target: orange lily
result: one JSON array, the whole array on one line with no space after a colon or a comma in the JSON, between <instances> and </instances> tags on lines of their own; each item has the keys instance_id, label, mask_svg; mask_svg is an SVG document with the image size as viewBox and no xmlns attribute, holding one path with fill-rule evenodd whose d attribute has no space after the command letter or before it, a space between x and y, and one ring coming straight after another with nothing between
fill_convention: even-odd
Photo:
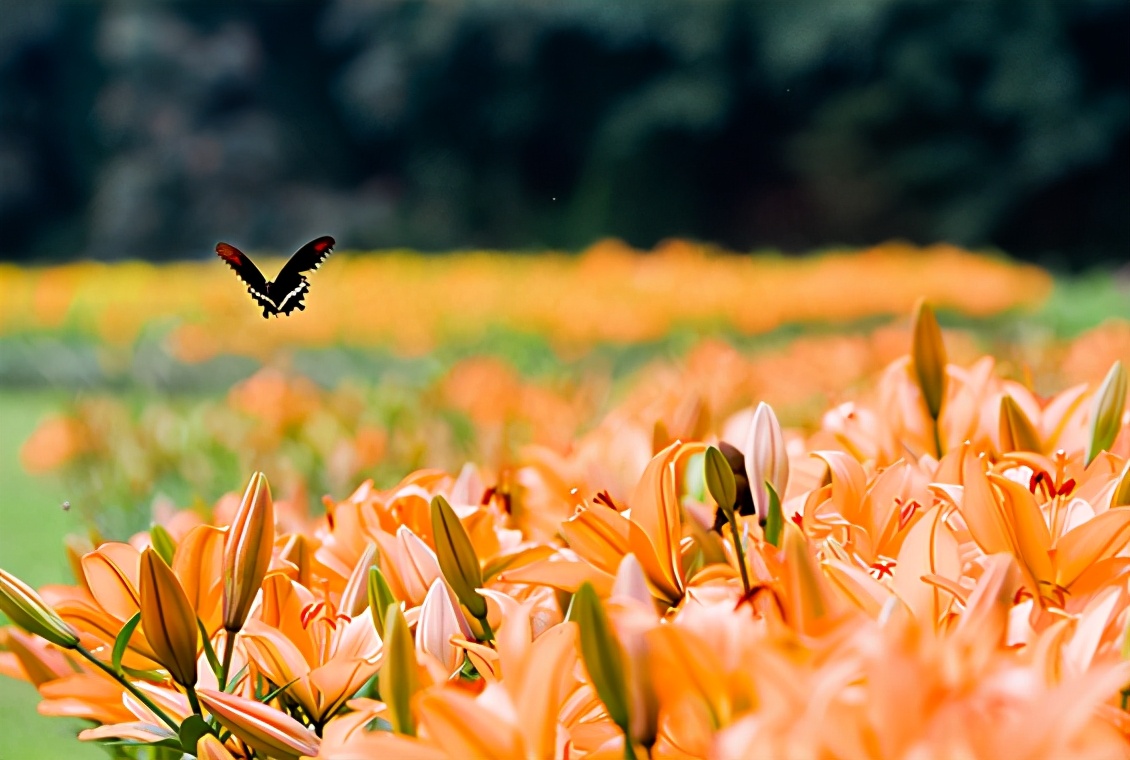
<instances>
[{"instance_id":1,"label":"orange lily","mask_svg":"<svg viewBox=\"0 0 1130 760\"><path fill-rule=\"evenodd\" d=\"M298 702L315 723L323 722L335 713L378 670L381 654L381 642L376 633L368 607L355 617L341 614L329 600L316 601L310 591L278 574L267 579L260 614L246 623L240 639L254 668L277 686L288 685L284 694Z\"/></svg>"}]
</instances>

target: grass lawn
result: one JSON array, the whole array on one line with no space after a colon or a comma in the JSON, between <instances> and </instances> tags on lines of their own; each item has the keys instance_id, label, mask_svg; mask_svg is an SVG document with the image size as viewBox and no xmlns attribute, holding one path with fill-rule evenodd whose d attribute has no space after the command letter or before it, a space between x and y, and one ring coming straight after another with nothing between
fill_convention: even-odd
<instances>
[{"instance_id":1,"label":"grass lawn","mask_svg":"<svg viewBox=\"0 0 1130 760\"><path fill-rule=\"evenodd\" d=\"M34 586L56 582L72 582L62 549L63 535L79 528L78 516L60 509L66 495L45 481L31 478L22 471L18 459L19 445L29 434L39 419L57 405L58 395L31 392L2 391L0 395L0 566L14 573ZM81 721L42 717L36 711L38 697L30 685L0 676L0 760L88 760L107 756L98 747L80 743L73 737L84 726Z\"/></svg>"}]
</instances>

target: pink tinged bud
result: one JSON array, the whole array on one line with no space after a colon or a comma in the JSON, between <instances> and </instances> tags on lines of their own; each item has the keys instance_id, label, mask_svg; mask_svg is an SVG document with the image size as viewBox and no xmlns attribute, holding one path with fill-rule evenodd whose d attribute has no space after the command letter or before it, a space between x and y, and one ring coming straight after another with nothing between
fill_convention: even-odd
<instances>
[{"instance_id":1,"label":"pink tinged bud","mask_svg":"<svg viewBox=\"0 0 1130 760\"><path fill-rule=\"evenodd\" d=\"M653 608L654 601L647 583L646 576L641 565L635 555L629 553L624 556L620 563L610 594L610 599L617 600L631 600L645 608Z\"/></svg>"},{"instance_id":2,"label":"pink tinged bud","mask_svg":"<svg viewBox=\"0 0 1130 760\"><path fill-rule=\"evenodd\" d=\"M397 550L395 565L404 588L406 599L411 607L421 604L433 582L443 575L434 552L417 536L405 526L401 525L396 532Z\"/></svg>"},{"instance_id":3,"label":"pink tinged bud","mask_svg":"<svg viewBox=\"0 0 1130 760\"><path fill-rule=\"evenodd\" d=\"M460 637L467 641L475 639L468 622L454 594L441 577L433 582L420 609L416 633L416 651L421 654L425 653L435 657L449 674L455 673L463 665L463 649L450 644L452 637Z\"/></svg>"},{"instance_id":4,"label":"pink tinged bud","mask_svg":"<svg viewBox=\"0 0 1130 760\"><path fill-rule=\"evenodd\" d=\"M375 543L370 542L355 566L342 593L339 610L350 617L357 617L364 609L367 602L366 596L369 570L377 565L377 547Z\"/></svg>"},{"instance_id":5,"label":"pink tinged bud","mask_svg":"<svg viewBox=\"0 0 1130 760\"><path fill-rule=\"evenodd\" d=\"M196 664L199 635L195 612L176 576L151 546L141 553L139 576L141 625L157 660L168 670L173 680L189 689L196 684L197 677Z\"/></svg>"},{"instance_id":6,"label":"pink tinged bud","mask_svg":"<svg viewBox=\"0 0 1130 760\"><path fill-rule=\"evenodd\" d=\"M223 626L227 631L236 632L242 628L255 597L261 586L271 559L275 536L274 509L266 477L261 473L254 473L226 537L223 558L224 591L223 596Z\"/></svg>"},{"instance_id":7,"label":"pink tinged bud","mask_svg":"<svg viewBox=\"0 0 1130 760\"><path fill-rule=\"evenodd\" d=\"M782 431L774 412L768 404L761 402L756 409L745 445L745 465L750 488L760 521L765 520L769 510L769 493L764 483L768 482L783 501L789 475L789 462Z\"/></svg>"},{"instance_id":8,"label":"pink tinged bud","mask_svg":"<svg viewBox=\"0 0 1130 760\"><path fill-rule=\"evenodd\" d=\"M80 643L76 632L32 589L14 576L0 568L0 612L4 613L12 623L28 633L38 636L58 646L68 649L73 649Z\"/></svg>"},{"instance_id":9,"label":"pink tinged bud","mask_svg":"<svg viewBox=\"0 0 1130 760\"><path fill-rule=\"evenodd\" d=\"M197 694L201 702L222 726L262 755L279 760L298 760L303 757L316 756L319 750L320 741L315 733L287 715L265 704L239 696L210 689L198 689Z\"/></svg>"}]
</instances>

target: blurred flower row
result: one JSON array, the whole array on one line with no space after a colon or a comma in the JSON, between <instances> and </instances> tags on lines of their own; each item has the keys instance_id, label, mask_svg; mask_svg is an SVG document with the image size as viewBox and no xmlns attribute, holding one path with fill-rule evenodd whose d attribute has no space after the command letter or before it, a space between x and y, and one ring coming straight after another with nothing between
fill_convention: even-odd
<instances>
[{"instance_id":1,"label":"blurred flower row","mask_svg":"<svg viewBox=\"0 0 1130 760\"><path fill-rule=\"evenodd\" d=\"M807 259L728 255L683 241L669 241L648 255L612 240L598 243L580 255L500 256L484 252L429 258L410 252L358 257L339 251L313 279L308 310L299 318L264 321L241 285L220 261L154 265L137 262L112 265L85 263L40 269L0 266L0 336L59 330L116 344L130 344L149 327L170 331L169 347L181 361L202 361L223 353L269 359L282 347L390 346L400 351L422 353L439 344L475 339L494 330L546 335L560 348L577 350L597 342L628 343L657 340L679 326L735 329L745 333L763 333L787 323L843 321L908 312L917 292L943 307L973 316L992 315L1010 308L1038 305L1051 289L1051 278L1040 269L980 256L944 244L923 249L895 242L862 252L833 252ZM280 263L267 261L263 269L269 278Z\"/></svg>"},{"instance_id":2,"label":"blurred flower row","mask_svg":"<svg viewBox=\"0 0 1130 760\"><path fill-rule=\"evenodd\" d=\"M20 450L26 471L62 480L68 501L82 514L114 534L144 526L142 511L153 502L215 500L239 474L258 470L270 473L277 493L304 506L324 493L343 493L363 477L388 486L408 471L424 467L453 471L470 460L496 471L515 462L572 456L613 431L620 440L661 441L726 435L734 426L729 420L754 398L769 401L789 426L812 433L827 408L851 399L855 389L904 352L909 336L905 325L892 325L857 334L804 336L748 354L720 340L701 340L678 363L659 358L621 379L597 361L578 362L569 376L527 378L502 359L479 357L462 360L422 385L387 377L372 385L354 379L329 390L296 373L268 366L233 387L223 398L181 398L88 394L77 397L61 413L43 420ZM1046 341L1002 347L1004 375L1024 376L1038 389L1099 381L1115 359L1130 356L1130 324L1115 319L1069 342ZM979 354L977 335L954 329L945 334L953 358L971 364ZM605 487L622 496L642 467L637 456L635 467L614 475Z\"/></svg>"},{"instance_id":3,"label":"blurred flower row","mask_svg":"<svg viewBox=\"0 0 1130 760\"><path fill-rule=\"evenodd\" d=\"M774 408L732 389L736 409L712 424L700 397L666 392L662 375L642 401L620 405L566 448L530 447L513 459L447 470L416 470L387 490L368 481L311 516L292 500L275 500L262 472L207 510L172 511L127 542L67 543L77 584L33 589L0 570L0 608L10 619L0 671L38 686L43 714L81 717L96 724L79 735L125 755L144 744L156 757L232 758L645 758L830 757L1118 758L1130 748L1130 592L1130 433L1126 368L1115 360L1096 379L1046 397L1002 375L992 357L958 361L927 306L916 312L908 352L892 359L868 388L826 411L812 431L781 425ZM257 405L239 394L280 392L260 377L228 402ZM716 362L700 381L724 382Z\"/></svg>"}]
</instances>

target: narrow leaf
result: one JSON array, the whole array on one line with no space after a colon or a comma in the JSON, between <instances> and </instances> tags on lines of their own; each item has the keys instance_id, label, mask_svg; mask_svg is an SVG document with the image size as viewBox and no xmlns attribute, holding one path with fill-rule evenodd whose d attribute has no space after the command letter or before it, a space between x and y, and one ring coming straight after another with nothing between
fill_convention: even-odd
<instances>
[{"instance_id":1,"label":"narrow leaf","mask_svg":"<svg viewBox=\"0 0 1130 760\"><path fill-rule=\"evenodd\" d=\"M197 616L197 625L206 659L213 673L218 677L222 666L211 642L209 638L208 633L201 619Z\"/></svg>"},{"instance_id":2,"label":"narrow leaf","mask_svg":"<svg viewBox=\"0 0 1130 760\"><path fill-rule=\"evenodd\" d=\"M121 663L129 641L138 625L140 624L141 616L140 611L130 618L123 627L116 638L112 653L112 666L114 671L119 674L123 673Z\"/></svg>"}]
</instances>

